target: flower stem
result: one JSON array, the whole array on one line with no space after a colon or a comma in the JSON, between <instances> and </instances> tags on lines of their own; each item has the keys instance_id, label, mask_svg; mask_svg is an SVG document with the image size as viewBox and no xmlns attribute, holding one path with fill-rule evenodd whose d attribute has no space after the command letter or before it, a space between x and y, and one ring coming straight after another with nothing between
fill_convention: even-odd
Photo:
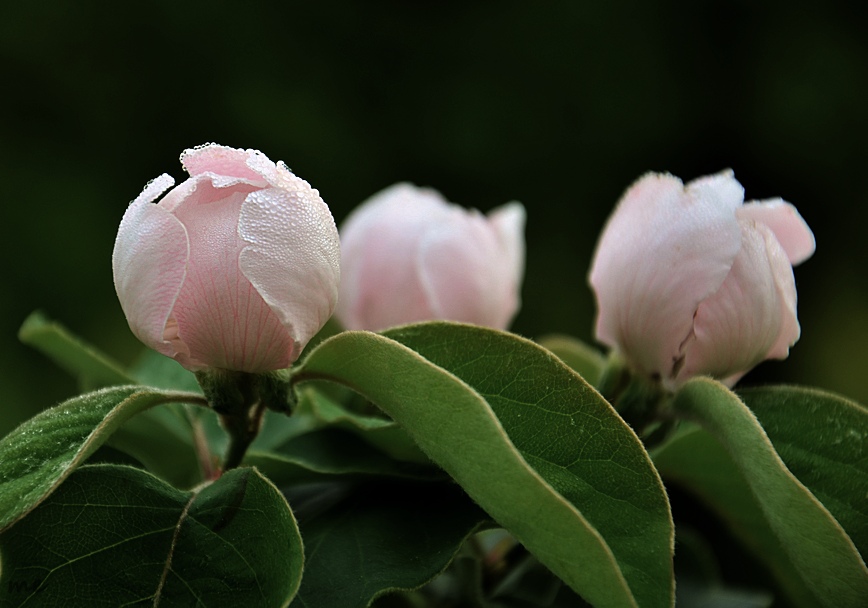
<instances>
[{"instance_id":1,"label":"flower stem","mask_svg":"<svg viewBox=\"0 0 868 608\"><path fill-rule=\"evenodd\" d=\"M211 369L197 373L197 378L211 407L219 416L222 425L229 435L229 445L223 464L223 471L239 466L247 450L259 432L265 408L270 405L276 408L287 409L286 399L281 400L282 393L279 389L284 383L268 374L258 374L218 369Z\"/></svg>"},{"instance_id":2,"label":"flower stem","mask_svg":"<svg viewBox=\"0 0 868 608\"><path fill-rule=\"evenodd\" d=\"M231 415L220 415L221 421L229 435L230 440L223 465L224 471L234 468L240 465L247 450L258 434L266 406L260 401L247 410Z\"/></svg>"}]
</instances>

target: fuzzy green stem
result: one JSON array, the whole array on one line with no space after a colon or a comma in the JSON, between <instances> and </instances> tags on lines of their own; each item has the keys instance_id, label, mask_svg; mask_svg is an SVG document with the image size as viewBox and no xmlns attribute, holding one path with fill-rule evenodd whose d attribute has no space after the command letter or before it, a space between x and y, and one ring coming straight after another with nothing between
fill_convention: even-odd
<instances>
[{"instance_id":1,"label":"fuzzy green stem","mask_svg":"<svg viewBox=\"0 0 868 608\"><path fill-rule=\"evenodd\" d=\"M265 409L263 402L258 402L244 412L240 412L234 415L220 415L221 421L230 438L229 444L223 465L224 471L234 468L240 465L247 450L258 434Z\"/></svg>"},{"instance_id":2,"label":"fuzzy green stem","mask_svg":"<svg viewBox=\"0 0 868 608\"><path fill-rule=\"evenodd\" d=\"M290 409L288 397L288 383L284 376L276 372L258 374L218 369L211 369L197 373L197 378L211 407L219 416L222 425L229 435L229 446L224 459L223 470L225 471L240 465L247 450L259 432L266 407L288 413Z\"/></svg>"}]
</instances>

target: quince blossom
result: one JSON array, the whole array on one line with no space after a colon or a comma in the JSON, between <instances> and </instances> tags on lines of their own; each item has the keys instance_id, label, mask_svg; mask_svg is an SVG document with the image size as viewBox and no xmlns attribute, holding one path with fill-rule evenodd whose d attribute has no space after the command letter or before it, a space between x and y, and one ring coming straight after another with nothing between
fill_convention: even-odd
<instances>
[{"instance_id":1,"label":"quince blossom","mask_svg":"<svg viewBox=\"0 0 868 608\"><path fill-rule=\"evenodd\" d=\"M757 363L770 358L784 358L801 333L796 311L796 290L792 267L812 256L815 246L813 234L794 207L780 198L743 203L744 191L730 170L684 184L672 175L648 173L627 190L608 222L598 243L589 278L599 306L595 332L600 341L616 349L633 368L673 389L695 375L711 375L731 386Z\"/></svg>"},{"instance_id":2,"label":"quince blossom","mask_svg":"<svg viewBox=\"0 0 868 608\"><path fill-rule=\"evenodd\" d=\"M117 294L133 333L148 346L179 361L186 368L196 371L212 368L259 373L288 367L331 315L336 304L340 274L339 238L332 215L317 191L279 162L275 164L260 152L210 144L183 152L181 162L191 176L154 203L175 181L165 173L151 182L128 208L120 224L113 255L113 273Z\"/></svg>"}]
</instances>

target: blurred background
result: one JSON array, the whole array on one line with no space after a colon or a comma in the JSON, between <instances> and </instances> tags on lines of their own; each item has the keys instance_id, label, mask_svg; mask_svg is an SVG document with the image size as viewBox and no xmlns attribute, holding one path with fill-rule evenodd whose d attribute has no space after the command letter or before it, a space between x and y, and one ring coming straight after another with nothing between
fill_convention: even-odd
<instances>
[{"instance_id":1,"label":"blurred background","mask_svg":"<svg viewBox=\"0 0 868 608\"><path fill-rule=\"evenodd\" d=\"M0 435L34 413L74 393L74 382L40 355L17 342L16 331L25 317L37 307L120 360L130 362L142 347L130 333L113 291L110 259L117 226L126 207L149 180L164 172L184 178L177 156L185 148L208 142L259 149L275 161L281 159L322 193L339 223L362 199L399 180L438 188L449 200L486 211L508 200L521 200L529 210L524 304L513 330L530 337L558 331L592 342L593 302L585 277L597 235L622 191L647 170L668 171L686 180L731 167L751 199L780 196L796 205L816 234L818 253L796 271L802 338L785 362L764 363L744 383L789 382L817 385L868 403L868 271L866 267L868 46L866 5L839 1L622 2L408 1L239 2L155 0L122 5L86 0L37 2L4 2L0 11L0 147L2 290L0 297Z\"/></svg>"}]
</instances>

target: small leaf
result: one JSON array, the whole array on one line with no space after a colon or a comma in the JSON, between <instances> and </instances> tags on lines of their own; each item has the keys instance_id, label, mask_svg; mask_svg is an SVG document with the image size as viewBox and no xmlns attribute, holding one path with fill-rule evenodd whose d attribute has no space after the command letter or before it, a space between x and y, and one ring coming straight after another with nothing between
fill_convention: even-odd
<instances>
[{"instance_id":1,"label":"small leaf","mask_svg":"<svg viewBox=\"0 0 868 608\"><path fill-rule=\"evenodd\" d=\"M697 421L721 442L743 475L767 521L805 583L825 606L862 607L868 594L868 570L851 540L840 525L816 498L787 468L778 455L756 418L738 397L721 384L706 378L697 378L686 383L676 395L673 405L674 411L681 416Z\"/></svg>"},{"instance_id":2,"label":"small leaf","mask_svg":"<svg viewBox=\"0 0 868 608\"><path fill-rule=\"evenodd\" d=\"M150 472L177 487L190 488L202 481L202 472L193 438L194 432L189 422L182 422L177 419L186 415L186 409L195 407L186 404L170 403L157 406L142 412L128 420L107 439L106 444L135 458ZM211 411L197 406L196 411Z\"/></svg>"},{"instance_id":3,"label":"small leaf","mask_svg":"<svg viewBox=\"0 0 868 608\"><path fill-rule=\"evenodd\" d=\"M252 468L230 470L218 480L191 492L181 492L140 469L115 465L90 465L79 468L57 491L30 514L0 536L3 561L0 582L0 604L11 607L68 605L72 598L78 606L119 606L124 605L221 607L226 606L287 606L299 587L303 558L301 541L293 515L283 497L269 481Z\"/></svg>"},{"instance_id":4,"label":"small leaf","mask_svg":"<svg viewBox=\"0 0 868 608\"><path fill-rule=\"evenodd\" d=\"M19 331L19 339L24 343L37 349L79 380L84 388L88 390L114 385L131 384L133 380L118 363L72 334L64 327L58 323L50 320L37 310L27 317Z\"/></svg>"},{"instance_id":5,"label":"small leaf","mask_svg":"<svg viewBox=\"0 0 868 608\"><path fill-rule=\"evenodd\" d=\"M363 440L395 459L420 464L429 464L430 460L419 448L405 430L393 421L381 417L367 416L349 411L319 391L306 387L299 391L298 407L293 416L311 415L321 425L338 428L354 434Z\"/></svg>"},{"instance_id":6,"label":"small leaf","mask_svg":"<svg viewBox=\"0 0 868 608\"><path fill-rule=\"evenodd\" d=\"M292 607L309 608L365 608L374 599L384 593L401 589L414 589L428 582L447 567L462 544L488 517L453 484L431 483L404 483L400 484L372 484L358 488L346 499L308 519L300 518L301 533L308 551L301 587Z\"/></svg>"},{"instance_id":7,"label":"small leaf","mask_svg":"<svg viewBox=\"0 0 868 608\"><path fill-rule=\"evenodd\" d=\"M169 390L176 390L202 393L202 390L194 374L183 367L175 360L151 349L144 349L129 370L129 374L139 383Z\"/></svg>"},{"instance_id":8,"label":"small leaf","mask_svg":"<svg viewBox=\"0 0 868 608\"><path fill-rule=\"evenodd\" d=\"M549 350L580 375L592 386L597 386L606 363L606 358L596 349L573 337L560 334L548 334L536 340L538 344Z\"/></svg>"},{"instance_id":9,"label":"small leaf","mask_svg":"<svg viewBox=\"0 0 868 608\"><path fill-rule=\"evenodd\" d=\"M868 556L868 410L856 403L839 396L818 390L798 387L764 387L739 391L739 395L756 416L787 468L819 499L846 531L863 557Z\"/></svg>"},{"instance_id":10,"label":"small leaf","mask_svg":"<svg viewBox=\"0 0 868 608\"><path fill-rule=\"evenodd\" d=\"M135 415L158 404L172 402L202 402L202 397L195 394L164 391L138 386L121 386L101 390L76 397L42 412L18 427L0 441L0 532L25 515L54 490L69 474L101 445L125 422Z\"/></svg>"},{"instance_id":11,"label":"small leaf","mask_svg":"<svg viewBox=\"0 0 868 608\"><path fill-rule=\"evenodd\" d=\"M245 465L255 466L281 487L294 484L332 479L336 476L347 477L378 477L431 478L437 469L394 460L365 442L356 435L338 428L324 428L297 436L271 451L250 450L244 458Z\"/></svg>"},{"instance_id":12,"label":"small leaf","mask_svg":"<svg viewBox=\"0 0 868 608\"><path fill-rule=\"evenodd\" d=\"M326 379L347 385L373 401L401 425L433 461L445 469L498 523L510 531L547 566L587 600L599 606L669 606L673 603L672 555L673 527L662 484L639 440L596 391L545 349L511 334L483 328L447 323L428 323L390 331L388 337L365 332L346 332L320 344L296 372L295 380Z\"/></svg>"}]
</instances>

